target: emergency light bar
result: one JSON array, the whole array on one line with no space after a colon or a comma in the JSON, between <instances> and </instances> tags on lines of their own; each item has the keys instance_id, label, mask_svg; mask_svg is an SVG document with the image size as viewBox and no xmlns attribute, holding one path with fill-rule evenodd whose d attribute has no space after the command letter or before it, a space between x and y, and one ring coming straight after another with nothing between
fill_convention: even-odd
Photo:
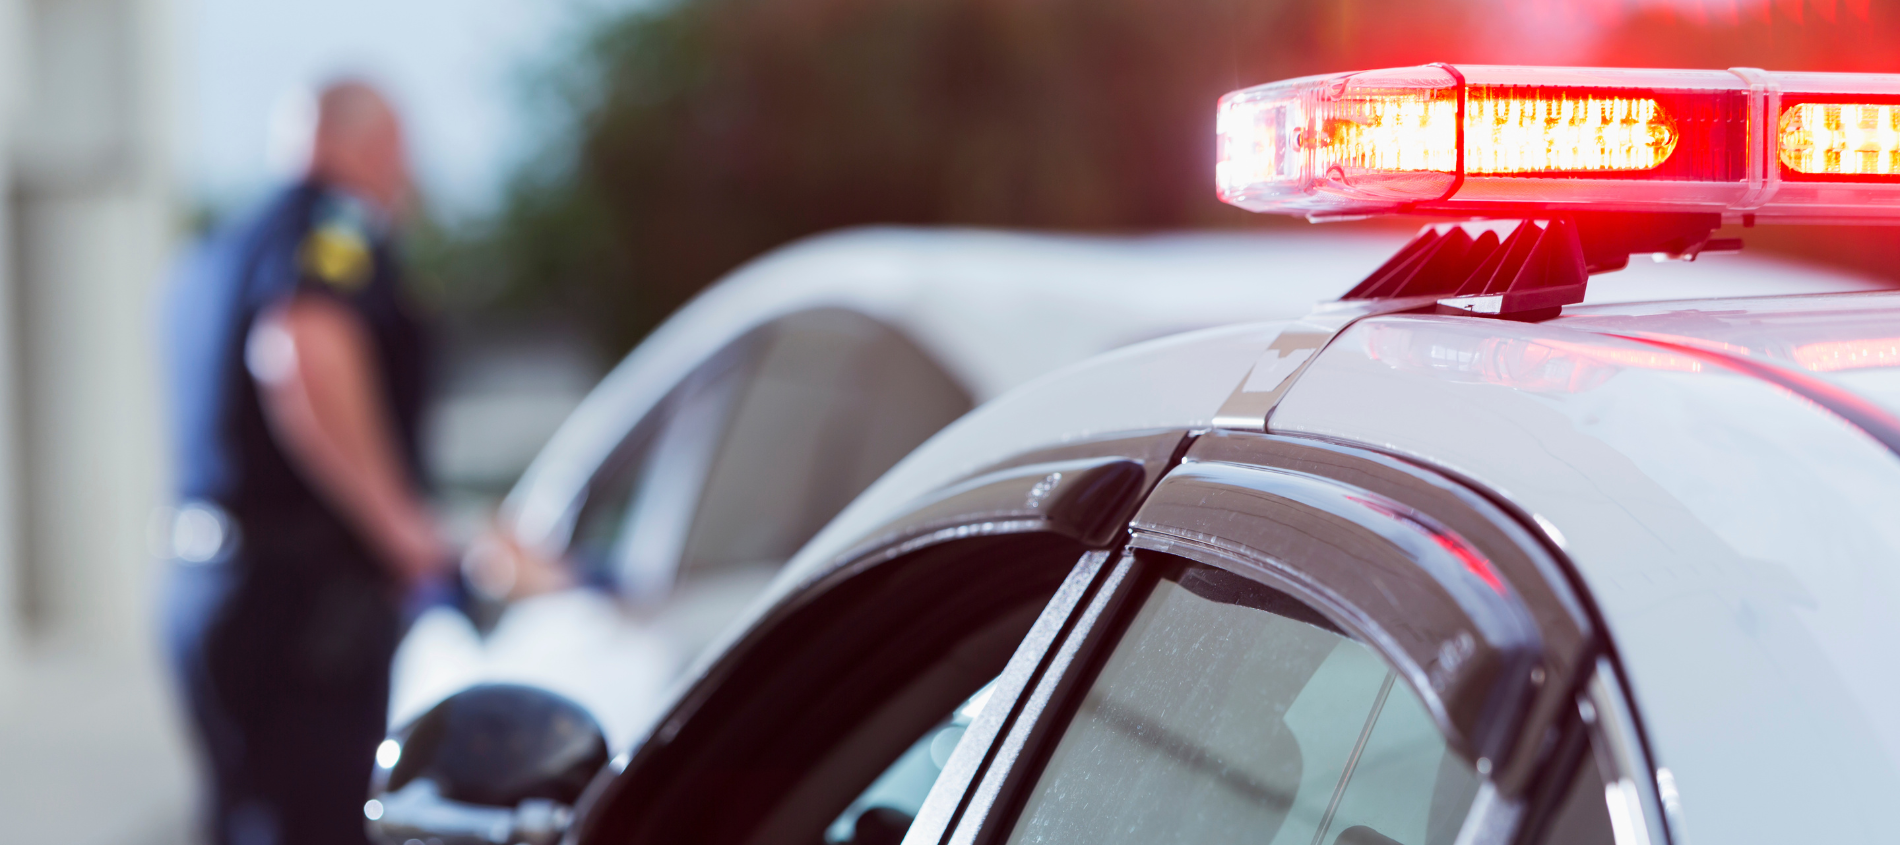
<instances>
[{"instance_id":1,"label":"emergency light bar","mask_svg":"<svg viewBox=\"0 0 1900 845\"><path fill-rule=\"evenodd\" d=\"M1222 200L1250 210L1304 214L1314 218L1410 213L1527 217L1593 211L1719 214L1728 220L1900 219L1900 75L1771 72L1743 67L1726 71L1553 68L1441 64L1303 78L1234 91L1218 103L1216 180Z\"/></svg>"}]
</instances>

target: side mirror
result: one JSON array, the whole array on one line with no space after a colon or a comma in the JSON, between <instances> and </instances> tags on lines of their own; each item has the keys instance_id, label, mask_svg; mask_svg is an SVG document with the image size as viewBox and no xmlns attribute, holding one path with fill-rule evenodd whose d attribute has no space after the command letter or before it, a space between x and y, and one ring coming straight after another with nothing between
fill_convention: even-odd
<instances>
[{"instance_id":1,"label":"side mirror","mask_svg":"<svg viewBox=\"0 0 1900 845\"><path fill-rule=\"evenodd\" d=\"M379 746L372 798L364 807L372 836L389 845L405 845L412 841L429 845L546 845L559 839L571 821L573 806L595 774L609 760L605 738L596 721L577 703L544 690L521 685L489 684L470 688L447 698Z\"/></svg>"}]
</instances>

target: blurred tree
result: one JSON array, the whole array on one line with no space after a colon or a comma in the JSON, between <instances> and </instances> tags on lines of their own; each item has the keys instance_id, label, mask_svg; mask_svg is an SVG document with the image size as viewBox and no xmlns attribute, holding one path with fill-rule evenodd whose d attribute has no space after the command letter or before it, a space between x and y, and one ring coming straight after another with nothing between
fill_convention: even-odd
<instances>
[{"instance_id":1,"label":"blurred tree","mask_svg":"<svg viewBox=\"0 0 1900 845\"><path fill-rule=\"evenodd\" d=\"M1858 0L1336 0L682 0L608 20L554 76L552 89L572 115L572 129L517 181L504 212L471 232L443 233L424 254L463 306L577 314L605 354L619 353L720 273L780 243L823 230L868 222L1107 230L1278 223L1221 205L1212 193L1212 104L1220 94L1245 85L1313 73L1434 61L1899 70L1892 49L1900 15ZM1813 238L1781 238L1811 251Z\"/></svg>"},{"instance_id":2,"label":"blurred tree","mask_svg":"<svg viewBox=\"0 0 1900 845\"><path fill-rule=\"evenodd\" d=\"M1114 230L1257 223L1258 219L1220 204L1211 196L1211 105L1220 94L1243 83L1308 72L1317 46L1278 34L1311 32L1322 24L1322 4L1191 0L700 0L627 15L602 27L555 85L576 114L573 156L531 171L517 183L504 213L471 235L443 240L423 257L474 305L539 306L581 315L607 352L622 351L703 286L750 257L796 237L858 223L905 223ZM1248 40L1269 49L1241 51Z\"/></svg>"}]
</instances>

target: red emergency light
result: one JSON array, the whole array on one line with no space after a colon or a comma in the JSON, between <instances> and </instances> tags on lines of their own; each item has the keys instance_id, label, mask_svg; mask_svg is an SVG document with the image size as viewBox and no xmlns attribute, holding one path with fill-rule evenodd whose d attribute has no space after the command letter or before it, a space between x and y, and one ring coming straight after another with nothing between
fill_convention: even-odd
<instances>
[{"instance_id":1,"label":"red emergency light","mask_svg":"<svg viewBox=\"0 0 1900 845\"><path fill-rule=\"evenodd\" d=\"M1900 220L1900 75L1771 72L1745 68L1717 71L1515 67L1440 64L1295 79L1232 92L1219 103L1217 185L1222 200L1255 211L1303 214L1317 219L1395 213L1530 218L1581 212L1634 212L1717 215L1726 220Z\"/></svg>"}]
</instances>

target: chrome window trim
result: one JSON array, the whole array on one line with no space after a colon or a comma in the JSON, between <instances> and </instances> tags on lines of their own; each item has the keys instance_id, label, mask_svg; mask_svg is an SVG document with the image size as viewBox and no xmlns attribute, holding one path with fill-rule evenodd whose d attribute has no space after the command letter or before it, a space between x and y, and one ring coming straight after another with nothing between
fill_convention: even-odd
<instances>
[{"instance_id":1,"label":"chrome window trim","mask_svg":"<svg viewBox=\"0 0 1900 845\"><path fill-rule=\"evenodd\" d=\"M701 497L732 420L731 414L743 383L750 374L741 372L727 378L732 369L723 367L702 376L697 373L686 383L684 393L666 416L648 448L653 455L639 469L628 510L621 518L625 527L608 552L610 569L634 603L653 604L668 596L678 578L691 529L700 512ZM561 542L563 554L572 543L572 519ZM571 509L577 516L586 497L585 490Z\"/></svg>"},{"instance_id":2,"label":"chrome window trim","mask_svg":"<svg viewBox=\"0 0 1900 845\"><path fill-rule=\"evenodd\" d=\"M1680 811L1666 813L1660 785L1667 780L1673 793L1673 779L1666 770L1655 768L1647 752L1632 705L1614 664L1606 657L1598 657L1594 670L1578 700L1579 714L1587 727L1598 769L1605 782L1605 801L1617 845L1670 845L1681 841L1673 823Z\"/></svg>"},{"instance_id":3,"label":"chrome window trim","mask_svg":"<svg viewBox=\"0 0 1900 845\"><path fill-rule=\"evenodd\" d=\"M524 545L551 556L567 552L576 523L597 478L626 442L647 427L655 439L662 437L665 419L686 396L735 368L745 367L766 342L770 320L720 341L718 346L672 375L641 373L629 368L639 349L630 354L593 388L537 455L503 500L502 513L508 530ZM636 375L652 384L629 384Z\"/></svg>"}]
</instances>

